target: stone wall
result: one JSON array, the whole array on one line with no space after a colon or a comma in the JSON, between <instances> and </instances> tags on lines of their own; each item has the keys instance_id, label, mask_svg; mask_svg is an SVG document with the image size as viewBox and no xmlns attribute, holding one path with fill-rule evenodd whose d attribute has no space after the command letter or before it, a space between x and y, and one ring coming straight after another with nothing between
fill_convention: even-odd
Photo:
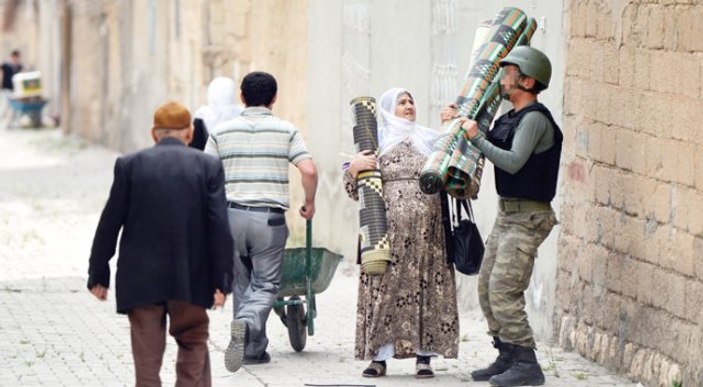
<instances>
[{"instance_id":1,"label":"stone wall","mask_svg":"<svg viewBox=\"0 0 703 387\"><path fill-rule=\"evenodd\" d=\"M703 14L703 5L694 0L626 1L572 0L568 2L567 60L564 96L565 151L562 184L562 230L560 242L557 294L559 308L555 322L560 344L649 385L670 386L676 380L686 386L703 386L703 308L703 140L699 132L701 113L703 106L701 83L703 50L703 31L699 22Z\"/></svg>"}]
</instances>

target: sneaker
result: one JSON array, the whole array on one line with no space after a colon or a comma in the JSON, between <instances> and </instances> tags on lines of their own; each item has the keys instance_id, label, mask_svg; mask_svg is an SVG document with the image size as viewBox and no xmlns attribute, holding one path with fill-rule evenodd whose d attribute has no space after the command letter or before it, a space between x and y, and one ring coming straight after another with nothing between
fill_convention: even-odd
<instances>
[{"instance_id":1,"label":"sneaker","mask_svg":"<svg viewBox=\"0 0 703 387\"><path fill-rule=\"evenodd\" d=\"M236 372L242 365L244 361L244 352L248 338L248 327L245 321L234 319L231 324L231 340L225 352L225 357L224 357L226 369L231 372Z\"/></svg>"},{"instance_id":2,"label":"sneaker","mask_svg":"<svg viewBox=\"0 0 703 387\"><path fill-rule=\"evenodd\" d=\"M243 362L243 364L247 365L251 365L264 364L268 363L271 361L271 357L269 353L265 351L261 354L261 355L253 357L245 356Z\"/></svg>"}]
</instances>

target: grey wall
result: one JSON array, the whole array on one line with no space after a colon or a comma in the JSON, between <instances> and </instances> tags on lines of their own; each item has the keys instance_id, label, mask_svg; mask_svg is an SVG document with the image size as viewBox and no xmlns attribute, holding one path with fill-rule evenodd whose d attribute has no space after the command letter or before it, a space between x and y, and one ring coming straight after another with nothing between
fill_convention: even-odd
<instances>
[{"instance_id":1,"label":"grey wall","mask_svg":"<svg viewBox=\"0 0 703 387\"><path fill-rule=\"evenodd\" d=\"M443 105L454 100L468 65L475 30L480 21L493 18L503 6L517 6L541 22L532 40L533 46L542 50L551 58L554 70L551 87L539 97L551 109L560 124L562 115L563 67L563 3L551 1L494 1L427 0L410 2L397 0L309 0L308 128L310 135L307 141L319 165L322 176L318 208L322 209L316 219L317 228L315 241L343 252L348 259L355 257L355 242L358 229L357 205L347 198L342 189L340 164L354 153L348 101L360 95L379 96L385 89L402 85L412 92L418 104L419 124L439 127L438 111ZM556 237L560 230L557 226L541 249L527 297L530 316L536 335L544 341L552 338L557 250ZM497 199L494 188L492 168L489 164L484 175L481 192L474 206L480 229L486 237L493 223ZM477 309L476 279L460 275L459 288L461 308L465 310ZM560 200L558 196L554 201L557 212Z\"/></svg>"}]
</instances>

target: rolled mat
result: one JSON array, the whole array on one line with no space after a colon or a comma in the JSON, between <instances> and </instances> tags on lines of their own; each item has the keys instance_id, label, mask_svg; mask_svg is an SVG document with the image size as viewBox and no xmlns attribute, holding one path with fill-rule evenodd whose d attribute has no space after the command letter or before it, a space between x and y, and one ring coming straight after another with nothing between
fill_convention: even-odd
<instances>
[{"instance_id":1,"label":"rolled mat","mask_svg":"<svg viewBox=\"0 0 703 387\"><path fill-rule=\"evenodd\" d=\"M486 132L500 104L500 61L520 42L528 43L536 27L534 19L528 19L525 13L517 8L507 7L502 9L489 25L483 25L479 27L472 52L471 63L464 79L460 94L456 102L458 115L479 121L479 128ZM433 194L445 188L453 197L475 197L479 190L484 161L480 151L467 140L458 118L447 122L443 127L443 133L436 143L432 153L423 168L420 178L420 188L424 193ZM479 34L485 34L481 39Z\"/></svg>"},{"instance_id":2,"label":"rolled mat","mask_svg":"<svg viewBox=\"0 0 703 387\"><path fill-rule=\"evenodd\" d=\"M360 172L357 176L357 185L360 207L359 211L361 263L363 272L369 275L381 275L385 272L390 259L390 246L388 238L385 205L383 194L381 174L380 169ZM371 97L357 97L350 102L353 119L353 133L356 150L359 152L369 150L377 154L378 150L378 138L375 100Z\"/></svg>"}]
</instances>

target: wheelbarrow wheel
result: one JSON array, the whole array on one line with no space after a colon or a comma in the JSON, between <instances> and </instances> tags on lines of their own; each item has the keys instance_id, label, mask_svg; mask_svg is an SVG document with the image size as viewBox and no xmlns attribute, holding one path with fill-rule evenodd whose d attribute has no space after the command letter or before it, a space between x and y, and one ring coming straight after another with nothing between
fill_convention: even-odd
<instances>
[{"instance_id":1,"label":"wheelbarrow wheel","mask_svg":"<svg viewBox=\"0 0 703 387\"><path fill-rule=\"evenodd\" d=\"M297 353L303 350L306 344L307 333L306 324L306 316L303 304L286 305L286 319L289 338L292 347ZM295 296L290 298L290 300L298 300L300 297Z\"/></svg>"}]
</instances>

